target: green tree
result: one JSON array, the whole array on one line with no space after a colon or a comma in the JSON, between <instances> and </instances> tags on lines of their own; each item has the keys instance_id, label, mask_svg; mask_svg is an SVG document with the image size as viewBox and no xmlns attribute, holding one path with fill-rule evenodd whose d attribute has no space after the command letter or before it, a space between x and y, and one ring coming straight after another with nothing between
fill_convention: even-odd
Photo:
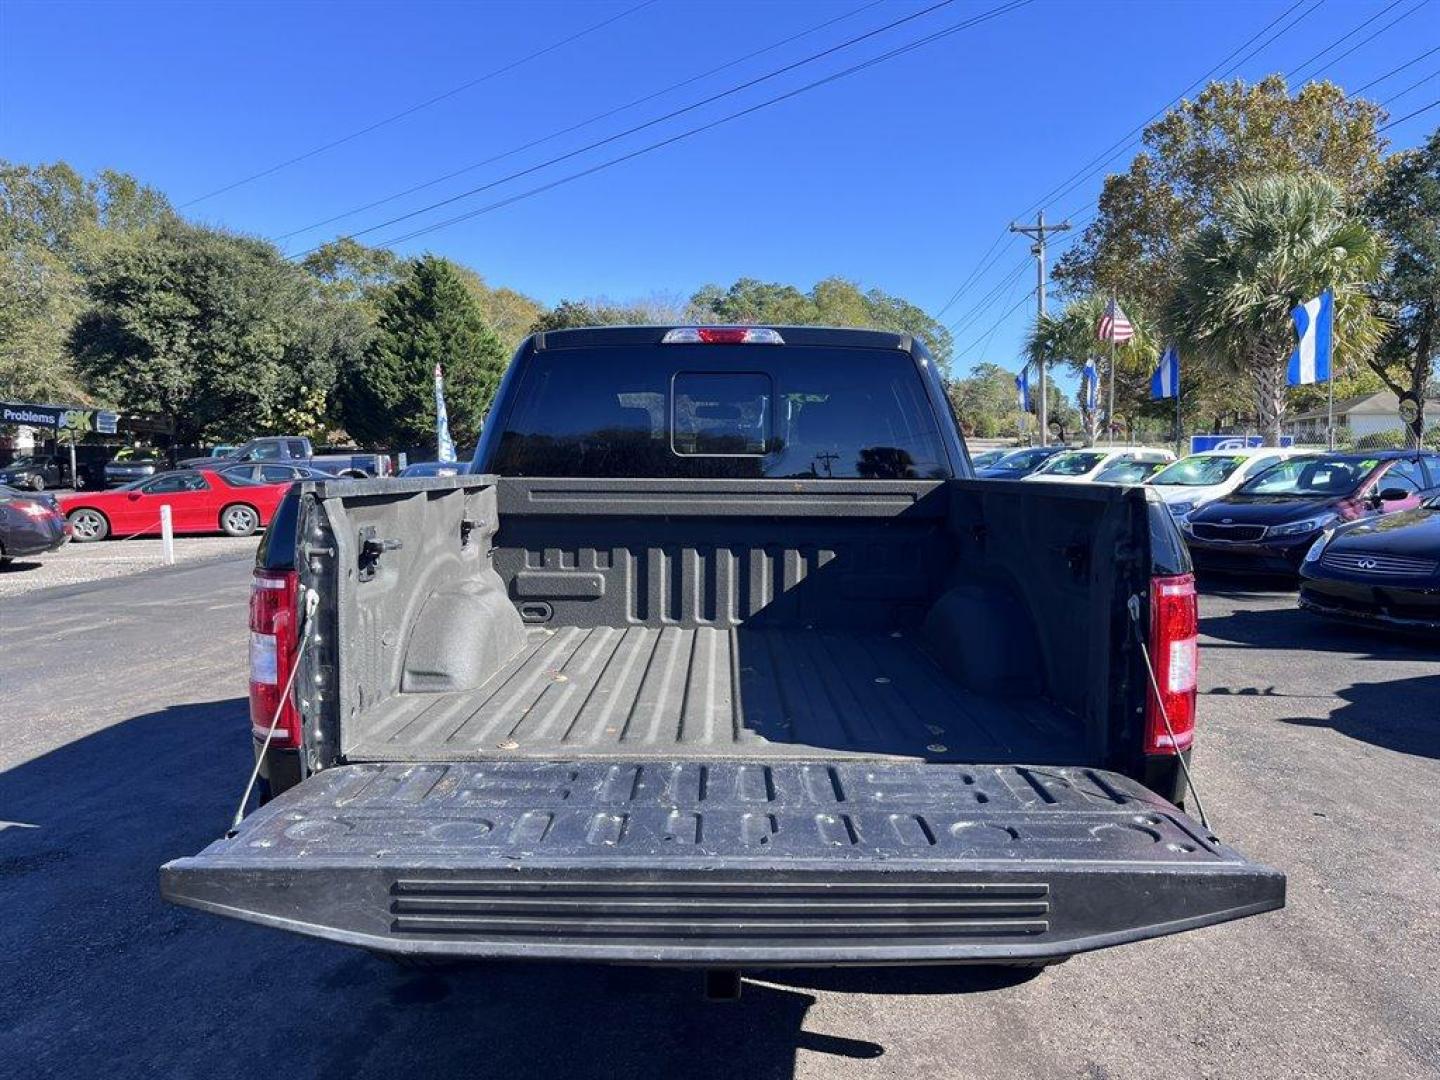
<instances>
[{"instance_id":1,"label":"green tree","mask_svg":"<svg viewBox=\"0 0 1440 1080\"><path fill-rule=\"evenodd\" d=\"M602 298L584 300L562 299L554 308L539 314L530 326L530 332L535 333L564 329L598 326L641 325L657 325L672 324L684 321L680 313L658 301L639 301L628 303L619 303Z\"/></svg>"},{"instance_id":2,"label":"green tree","mask_svg":"<svg viewBox=\"0 0 1440 1080\"><path fill-rule=\"evenodd\" d=\"M714 284L705 286L692 295L687 317L694 322L781 325L809 325L870 328L912 334L924 343L942 370L947 372L953 355L953 340L949 330L914 304L878 289L862 291L855 282L833 276L820 281L807 293L792 285L741 278L726 289Z\"/></svg>"},{"instance_id":3,"label":"green tree","mask_svg":"<svg viewBox=\"0 0 1440 1080\"><path fill-rule=\"evenodd\" d=\"M406 447L432 444L435 436L433 373L437 364L444 369L447 409L452 435L458 447L473 445L506 363L506 350L488 324L460 268L446 259L428 255L411 262L404 276L384 295L378 322L378 332L362 360L344 372L340 380L339 399L345 429L356 438L373 444Z\"/></svg>"},{"instance_id":4,"label":"green tree","mask_svg":"<svg viewBox=\"0 0 1440 1080\"><path fill-rule=\"evenodd\" d=\"M163 196L127 175L107 170L88 180L64 162L32 166L0 161L0 395L12 398L88 403L92 398L72 364L66 348L68 336L87 303L86 280L110 243L174 216Z\"/></svg>"},{"instance_id":5,"label":"green tree","mask_svg":"<svg viewBox=\"0 0 1440 1080\"><path fill-rule=\"evenodd\" d=\"M100 399L128 410L158 413L172 418L181 442L285 432L297 419L297 404L322 399L347 358L339 311L320 302L308 277L266 242L171 220L114 243L100 258L89 281L90 306L70 332L67 345L79 371ZM309 418L307 433L321 431L327 425L312 406L298 413Z\"/></svg>"},{"instance_id":6,"label":"green tree","mask_svg":"<svg viewBox=\"0 0 1440 1080\"><path fill-rule=\"evenodd\" d=\"M1380 279L1375 295L1388 328L1377 350L1367 359L1376 375L1397 395L1413 394L1422 409L1408 431L1412 444L1418 444L1424 432L1426 390L1435 376L1436 357L1440 350L1440 129L1435 130L1421 149L1395 155L1387 161L1385 177L1367 201L1366 211L1388 246L1387 274Z\"/></svg>"},{"instance_id":7,"label":"green tree","mask_svg":"<svg viewBox=\"0 0 1440 1080\"><path fill-rule=\"evenodd\" d=\"M1189 237L1212 220L1232 184L1273 174L1317 175L1329 178L1352 205L1375 185L1381 174L1382 154L1377 125L1385 114L1377 104L1349 96L1329 82L1309 83L1292 94L1282 76L1275 75L1250 85L1240 81L1210 83L1194 101L1184 101L1144 130L1141 150L1124 173L1106 177L1096 218L1057 263L1053 276L1063 292L1072 296L1118 292L1144 311L1163 312L1181 274L1180 255Z\"/></svg>"},{"instance_id":8,"label":"green tree","mask_svg":"<svg viewBox=\"0 0 1440 1080\"><path fill-rule=\"evenodd\" d=\"M369 247L347 236L318 247L305 257L300 266L318 282L322 292L338 301L361 304L377 317L380 304L385 294L405 272L405 260L389 249Z\"/></svg>"},{"instance_id":9,"label":"green tree","mask_svg":"<svg viewBox=\"0 0 1440 1080\"><path fill-rule=\"evenodd\" d=\"M1327 288L1335 294L1335 357L1341 366L1361 359L1373 349L1381 331L1365 292L1381 271L1383 244L1364 222L1347 211L1341 191L1331 182L1314 177L1275 176L1237 184L1217 210L1214 223L1201 230L1183 252L1179 284L1168 310L1168 324L1184 355L1247 377L1253 394L1257 420L1267 445L1278 445L1286 401L1285 371L1295 340L1291 311Z\"/></svg>"},{"instance_id":10,"label":"green tree","mask_svg":"<svg viewBox=\"0 0 1440 1080\"><path fill-rule=\"evenodd\" d=\"M1016 373L989 362L975 365L966 377L949 381L946 390L957 419L967 434L985 438L998 437L1013 437L1017 435L1020 417L1014 380Z\"/></svg>"}]
</instances>

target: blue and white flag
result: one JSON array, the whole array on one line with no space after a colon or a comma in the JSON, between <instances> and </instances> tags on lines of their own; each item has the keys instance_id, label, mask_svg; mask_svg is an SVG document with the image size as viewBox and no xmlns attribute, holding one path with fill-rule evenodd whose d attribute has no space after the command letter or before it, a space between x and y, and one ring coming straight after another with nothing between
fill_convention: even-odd
<instances>
[{"instance_id":1,"label":"blue and white flag","mask_svg":"<svg viewBox=\"0 0 1440 1080\"><path fill-rule=\"evenodd\" d=\"M1014 378L1017 390L1017 405L1021 412L1029 412L1031 407L1028 380L1028 365Z\"/></svg>"},{"instance_id":2,"label":"blue and white flag","mask_svg":"<svg viewBox=\"0 0 1440 1080\"><path fill-rule=\"evenodd\" d=\"M1082 372L1082 398L1086 412L1094 413L1098 409L1099 391L1099 384L1098 373L1094 358L1087 359Z\"/></svg>"},{"instance_id":3,"label":"blue and white flag","mask_svg":"<svg viewBox=\"0 0 1440 1080\"><path fill-rule=\"evenodd\" d=\"M1152 400L1160 400L1178 396L1180 380L1178 349L1172 345L1165 349L1157 367L1152 375L1150 387Z\"/></svg>"},{"instance_id":4,"label":"blue and white flag","mask_svg":"<svg viewBox=\"0 0 1440 1080\"><path fill-rule=\"evenodd\" d=\"M453 462L457 461L455 449L448 427L448 416L444 398L442 368L437 363L434 373L434 383L436 418L437 448L437 460L441 462Z\"/></svg>"},{"instance_id":5,"label":"blue and white flag","mask_svg":"<svg viewBox=\"0 0 1440 1080\"><path fill-rule=\"evenodd\" d=\"M1330 380L1333 331L1333 292L1326 290L1317 297L1294 309L1291 314L1300 340L1289 361L1287 373L1287 384L1293 386L1324 382Z\"/></svg>"}]
</instances>

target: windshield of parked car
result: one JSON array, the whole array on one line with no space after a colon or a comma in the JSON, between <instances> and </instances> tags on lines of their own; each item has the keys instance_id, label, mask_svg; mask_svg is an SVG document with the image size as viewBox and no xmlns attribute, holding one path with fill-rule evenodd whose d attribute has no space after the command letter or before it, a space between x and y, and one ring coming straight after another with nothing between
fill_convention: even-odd
<instances>
[{"instance_id":1,"label":"windshield of parked car","mask_svg":"<svg viewBox=\"0 0 1440 1080\"><path fill-rule=\"evenodd\" d=\"M1237 492L1246 495L1286 495L1298 497L1324 497L1345 496L1355 491L1378 464L1377 459L1348 459L1323 457L1319 458L1297 458L1282 462L1241 485Z\"/></svg>"},{"instance_id":2,"label":"windshield of parked car","mask_svg":"<svg viewBox=\"0 0 1440 1080\"><path fill-rule=\"evenodd\" d=\"M996 449L987 451L971 457L971 463L973 467L977 469L989 467L1001 459L1008 452L1002 449Z\"/></svg>"},{"instance_id":3,"label":"windshield of parked car","mask_svg":"<svg viewBox=\"0 0 1440 1080\"><path fill-rule=\"evenodd\" d=\"M1237 471L1247 460L1246 456L1210 455L1194 455L1177 461L1156 474L1149 482L1154 486L1208 486L1222 483Z\"/></svg>"},{"instance_id":4,"label":"windshield of parked car","mask_svg":"<svg viewBox=\"0 0 1440 1080\"><path fill-rule=\"evenodd\" d=\"M1086 474L1096 468L1107 456L1105 452L1074 451L1059 454L1036 470L1034 475L1078 476Z\"/></svg>"},{"instance_id":5,"label":"windshield of parked car","mask_svg":"<svg viewBox=\"0 0 1440 1080\"><path fill-rule=\"evenodd\" d=\"M243 470L228 470L217 473L223 483L232 488L266 486L262 483L252 478Z\"/></svg>"},{"instance_id":6,"label":"windshield of parked car","mask_svg":"<svg viewBox=\"0 0 1440 1080\"><path fill-rule=\"evenodd\" d=\"M120 449L115 455L113 460L117 462L150 463L161 461L162 457L161 452L153 448L134 447Z\"/></svg>"},{"instance_id":7,"label":"windshield of parked car","mask_svg":"<svg viewBox=\"0 0 1440 1080\"><path fill-rule=\"evenodd\" d=\"M1097 483L1137 484L1144 480L1159 467L1160 463L1145 461L1120 461L1107 466L1098 473L1095 479Z\"/></svg>"},{"instance_id":8,"label":"windshield of parked car","mask_svg":"<svg viewBox=\"0 0 1440 1080\"><path fill-rule=\"evenodd\" d=\"M26 455L14 458L8 466L2 466L5 468L13 468L32 467L42 465L46 463L47 459L38 458L34 456Z\"/></svg>"},{"instance_id":9,"label":"windshield of parked car","mask_svg":"<svg viewBox=\"0 0 1440 1080\"><path fill-rule=\"evenodd\" d=\"M909 353L860 348L728 345L669 345L648 347L602 347L547 350L528 357L489 468L502 475L544 477L872 479L945 478L951 473L921 372Z\"/></svg>"},{"instance_id":10,"label":"windshield of parked car","mask_svg":"<svg viewBox=\"0 0 1440 1080\"><path fill-rule=\"evenodd\" d=\"M1025 473L1033 469L1039 463L1054 455L1053 451L1043 448L1027 448L1010 452L989 467L994 470L1003 470L1009 472Z\"/></svg>"}]
</instances>

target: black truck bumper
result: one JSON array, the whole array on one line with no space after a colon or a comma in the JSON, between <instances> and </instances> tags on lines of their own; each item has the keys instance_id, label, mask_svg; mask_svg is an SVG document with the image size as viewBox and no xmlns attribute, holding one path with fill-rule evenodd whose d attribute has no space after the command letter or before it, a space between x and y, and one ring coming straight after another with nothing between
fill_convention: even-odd
<instances>
[{"instance_id":1,"label":"black truck bumper","mask_svg":"<svg viewBox=\"0 0 1440 1080\"><path fill-rule=\"evenodd\" d=\"M211 912L382 952L457 958L519 958L729 967L1044 960L1217 923L1284 906L1285 876L1247 861L1166 801L1116 774L1076 768L899 764L502 763L349 765L317 775L248 818L236 836L161 868L161 888L167 900Z\"/></svg>"}]
</instances>

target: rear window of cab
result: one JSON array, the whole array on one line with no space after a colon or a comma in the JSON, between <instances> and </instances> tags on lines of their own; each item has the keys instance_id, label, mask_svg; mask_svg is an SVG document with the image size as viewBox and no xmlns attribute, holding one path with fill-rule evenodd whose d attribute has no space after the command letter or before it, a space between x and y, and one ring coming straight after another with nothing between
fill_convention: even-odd
<instances>
[{"instance_id":1,"label":"rear window of cab","mask_svg":"<svg viewBox=\"0 0 1440 1080\"><path fill-rule=\"evenodd\" d=\"M490 469L502 475L527 477L874 479L925 479L951 476L937 419L913 357L903 351L785 346L665 345L652 347L604 347L542 351L529 356L507 412Z\"/></svg>"}]
</instances>

